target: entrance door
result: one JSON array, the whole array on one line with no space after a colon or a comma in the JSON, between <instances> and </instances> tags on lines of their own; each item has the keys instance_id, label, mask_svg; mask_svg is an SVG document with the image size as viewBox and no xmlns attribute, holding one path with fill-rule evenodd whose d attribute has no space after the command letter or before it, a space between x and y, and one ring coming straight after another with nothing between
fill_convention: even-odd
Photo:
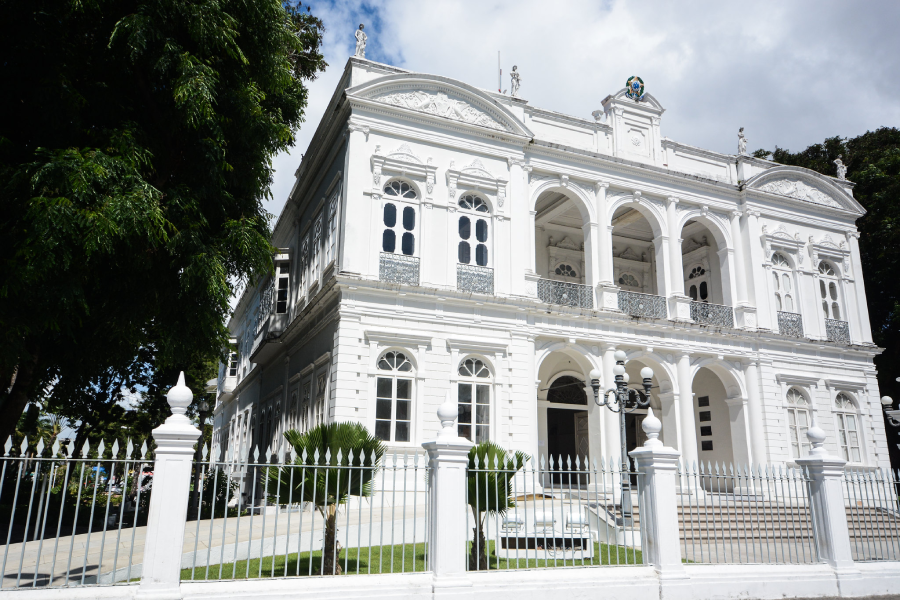
<instances>
[{"instance_id":1,"label":"entrance door","mask_svg":"<svg viewBox=\"0 0 900 600\"><path fill-rule=\"evenodd\" d=\"M553 483L577 485L581 483L586 483L586 478L571 477L567 471L575 470L575 456L580 455L579 461L584 469L582 460L587 457L588 436L587 431L587 411L555 408L547 408L547 417L548 452L553 461L553 466L551 477ZM585 442L583 442L584 452L580 450L581 434ZM578 422L584 423L579 427ZM547 468L550 464L548 459Z\"/></svg>"}]
</instances>

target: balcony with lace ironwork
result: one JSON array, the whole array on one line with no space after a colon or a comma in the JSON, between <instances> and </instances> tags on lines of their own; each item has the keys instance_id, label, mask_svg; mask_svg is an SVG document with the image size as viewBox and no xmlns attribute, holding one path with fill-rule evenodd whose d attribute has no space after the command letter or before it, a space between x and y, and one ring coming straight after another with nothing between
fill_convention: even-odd
<instances>
[{"instance_id":1,"label":"balcony with lace ironwork","mask_svg":"<svg viewBox=\"0 0 900 600\"><path fill-rule=\"evenodd\" d=\"M540 278L537 283L538 296L541 301L550 304L554 304L582 308L592 309L594 305L593 300L593 290L591 286L587 285L552 280Z\"/></svg>"},{"instance_id":2,"label":"balcony with lace ironwork","mask_svg":"<svg viewBox=\"0 0 900 600\"><path fill-rule=\"evenodd\" d=\"M827 340L838 343L849 344L851 343L848 322L831 319L825 319Z\"/></svg>"},{"instance_id":3,"label":"balcony with lace ironwork","mask_svg":"<svg viewBox=\"0 0 900 600\"><path fill-rule=\"evenodd\" d=\"M457 264L457 290L492 295L494 294L494 272L492 268L466 264Z\"/></svg>"},{"instance_id":4,"label":"balcony with lace ironwork","mask_svg":"<svg viewBox=\"0 0 900 600\"><path fill-rule=\"evenodd\" d=\"M802 318L800 314L782 311L778 311L777 316L779 331L780 334L797 338L804 338L804 333Z\"/></svg>"},{"instance_id":5,"label":"balcony with lace ironwork","mask_svg":"<svg viewBox=\"0 0 900 600\"><path fill-rule=\"evenodd\" d=\"M703 302L693 301L690 304L690 314L691 318L695 323L732 328L734 327L734 315L732 307Z\"/></svg>"},{"instance_id":6,"label":"balcony with lace ironwork","mask_svg":"<svg viewBox=\"0 0 900 600\"><path fill-rule=\"evenodd\" d=\"M660 296L635 292L620 290L617 295L618 299L618 307L620 311L631 316L664 319L668 317L667 307L665 298Z\"/></svg>"},{"instance_id":7,"label":"balcony with lace ironwork","mask_svg":"<svg viewBox=\"0 0 900 600\"><path fill-rule=\"evenodd\" d=\"M379 281L409 285L419 285L420 261L419 257L383 252L380 255L379 266Z\"/></svg>"}]
</instances>

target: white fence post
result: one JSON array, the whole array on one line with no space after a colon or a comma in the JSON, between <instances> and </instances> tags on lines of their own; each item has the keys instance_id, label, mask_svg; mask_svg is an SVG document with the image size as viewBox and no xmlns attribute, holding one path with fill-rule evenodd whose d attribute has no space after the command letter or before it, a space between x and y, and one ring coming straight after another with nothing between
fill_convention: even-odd
<instances>
[{"instance_id":1,"label":"white fence post","mask_svg":"<svg viewBox=\"0 0 900 600\"><path fill-rule=\"evenodd\" d=\"M181 599L180 578L182 553L194 446L201 433L184 414L192 399L192 392L185 386L183 371L176 386L168 390L167 399L173 413L164 424L153 430L153 438L156 442L155 461L141 580L137 595L141 599Z\"/></svg>"},{"instance_id":2,"label":"white fence post","mask_svg":"<svg viewBox=\"0 0 900 600\"><path fill-rule=\"evenodd\" d=\"M468 579L466 569L466 548L467 538L466 515L467 510L466 485L468 453L473 444L465 438L458 437L455 424L458 413L456 405L449 399L438 408L437 413L442 426L436 440L421 444L429 455L430 518L428 544L428 562L433 574L433 591L435 595L466 595L472 593L472 582Z\"/></svg>"},{"instance_id":3,"label":"white fence post","mask_svg":"<svg viewBox=\"0 0 900 600\"><path fill-rule=\"evenodd\" d=\"M686 596L690 590L689 578L682 563L677 504L676 475L680 451L664 446L658 438L662 425L650 408L642 423L642 427L648 438L644 445L629 453L635 460L637 469L642 479L639 504L640 518L643 525L642 551L645 563L653 565L659 577L662 596L668 598Z\"/></svg>"},{"instance_id":4,"label":"white fence post","mask_svg":"<svg viewBox=\"0 0 900 600\"><path fill-rule=\"evenodd\" d=\"M812 448L808 457L795 460L797 464L807 469L809 480L809 498L818 551L820 559L826 561L834 569L839 581L859 578L861 575L853 560L842 486L846 461L836 456L830 456L824 447L825 433L814 422L807 432Z\"/></svg>"}]
</instances>

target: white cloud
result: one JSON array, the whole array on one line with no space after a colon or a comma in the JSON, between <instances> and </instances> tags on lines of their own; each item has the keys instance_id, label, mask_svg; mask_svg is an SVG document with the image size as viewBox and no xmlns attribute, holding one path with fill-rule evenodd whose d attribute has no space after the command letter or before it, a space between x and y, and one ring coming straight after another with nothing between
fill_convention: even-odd
<instances>
[{"instance_id":1,"label":"white cloud","mask_svg":"<svg viewBox=\"0 0 900 600\"><path fill-rule=\"evenodd\" d=\"M534 105L574 115L589 116L605 96L620 89L630 75L641 75L648 89L667 109L662 121L663 136L718 151L735 153L737 127L746 127L751 149L782 147L799 150L833 135L854 136L876 127L897 125L900 107L896 101L900 38L892 31L900 20L900 3L794 2L584 2L521 0L505 2L435 2L384 0L357 7L345 4L313 4L313 12L326 22L325 55L330 65L325 75L311 84L309 108L294 151L275 158L276 174L268 211L278 214L294 182L294 173L352 51L353 31L363 21L369 34L368 57L404 68L454 77L481 88L495 88L497 51L502 51L505 88L509 85L507 74L515 63L524 79L520 94Z\"/></svg>"}]
</instances>

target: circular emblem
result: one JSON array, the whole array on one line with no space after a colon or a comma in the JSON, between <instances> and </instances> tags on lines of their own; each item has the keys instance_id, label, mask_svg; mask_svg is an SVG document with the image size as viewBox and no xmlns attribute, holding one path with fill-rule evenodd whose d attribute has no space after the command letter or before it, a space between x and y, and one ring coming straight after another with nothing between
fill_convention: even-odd
<instances>
[{"instance_id":1,"label":"circular emblem","mask_svg":"<svg viewBox=\"0 0 900 600\"><path fill-rule=\"evenodd\" d=\"M626 83L626 96L636 101L640 101L643 100L645 87L642 79L637 76L631 76Z\"/></svg>"}]
</instances>

